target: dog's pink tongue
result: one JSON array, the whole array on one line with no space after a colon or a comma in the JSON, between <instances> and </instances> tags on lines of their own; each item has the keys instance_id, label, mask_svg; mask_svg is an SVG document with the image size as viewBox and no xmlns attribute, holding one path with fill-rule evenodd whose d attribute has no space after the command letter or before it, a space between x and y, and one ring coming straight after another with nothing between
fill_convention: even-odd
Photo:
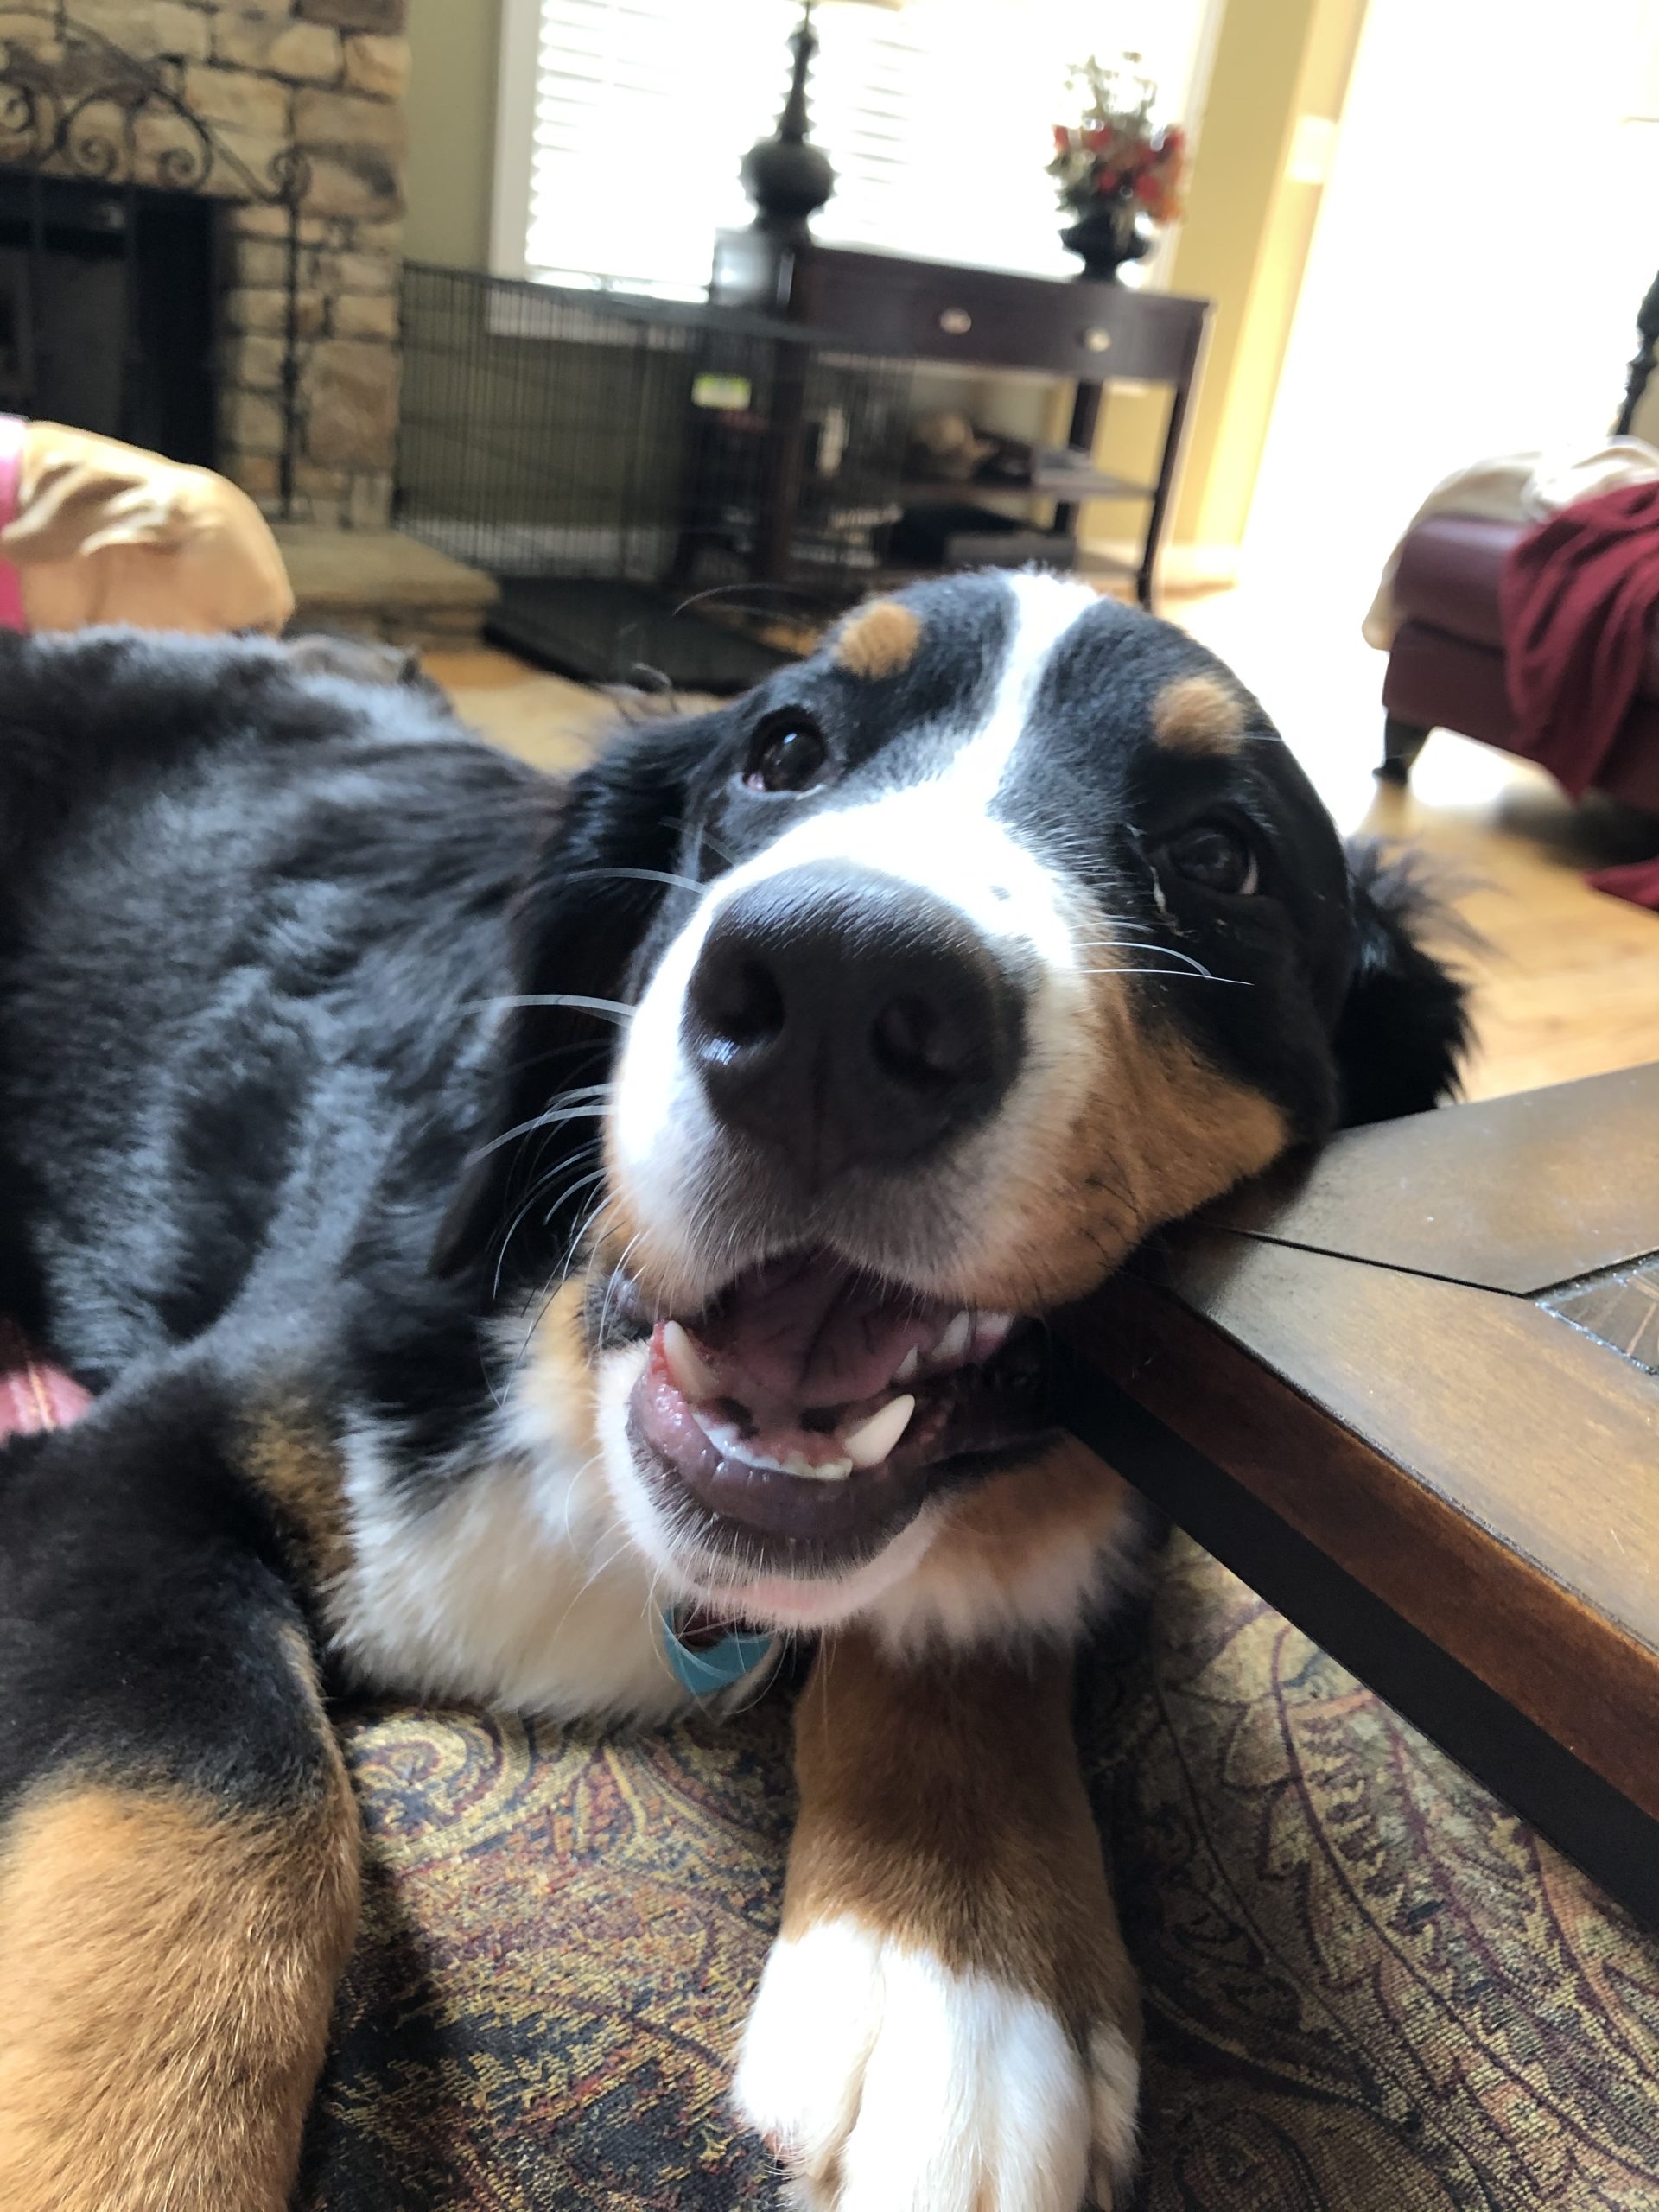
<instances>
[{"instance_id":1,"label":"dog's pink tongue","mask_svg":"<svg viewBox=\"0 0 1659 2212\"><path fill-rule=\"evenodd\" d=\"M723 1393L747 1402L758 1398L805 1408L837 1407L874 1397L887 1389L908 1351L933 1344L950 1317L950 1308L882 1285L820 1255L797 1256L769 1264L739 1280L711 1315L696 1324L694 1335L720 1379Z\"/></svg>"}]
</instances>

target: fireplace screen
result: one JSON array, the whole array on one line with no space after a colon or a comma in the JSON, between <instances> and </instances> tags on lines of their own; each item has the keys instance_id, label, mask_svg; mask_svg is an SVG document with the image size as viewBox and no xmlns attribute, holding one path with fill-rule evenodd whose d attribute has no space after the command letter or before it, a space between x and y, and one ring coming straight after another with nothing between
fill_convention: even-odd
<instances>
[{"instance_id":1,"label":"fireplace screen","mask_svg":"<svg viewBox=\"0 0 1659 2212\"><path fill-rule=\"evenodd\" d=\"M285 148L262 174L254 172L188 104L181 66L132 55L70 10L47 46L0 31L0 408L112 434L189 461L214 459L213 209L226 199L286 210L286 325L280 386L283 427L279 486L283 512L293 512L297 429L301 209L310 180L304 156Z\"/></svg>"},{"instance_id":2,"label":"fireplace screen","mask_svg":"<svg viewBox=\"0 0 1659 2212\"><path fill-rule=\"evenodd\" d=\"M212 203L145 190L113 194L92 184L0 176L0 410L73 423L192 462L213 463L214 447Z\"/></svg>"}]
</instances>

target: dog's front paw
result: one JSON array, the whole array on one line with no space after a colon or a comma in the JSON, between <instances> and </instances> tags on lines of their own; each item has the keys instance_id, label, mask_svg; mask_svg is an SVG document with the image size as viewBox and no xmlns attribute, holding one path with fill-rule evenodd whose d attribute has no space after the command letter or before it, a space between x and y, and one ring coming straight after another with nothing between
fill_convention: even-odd
<instances>
[{"instance_id":1,"label":"dog's front paw","mask_svg":"<svg viewBox=\"0 0 1659 2212\"><path fill-rule=\"evenodd\" d=\"M935 1957L848 1920L830 1920L773 1946L745 2034L734 2090L741 2113L789 2164L807 2212L1072 2212L1090 2200L1106 2209L1124 2202L1134 2159L1138 2059L1120 2025L1104 2016L1094 2024L1081 2050L1056 2012L1037 1997L983 1975L953 1972Z\"/></svg>"}]
</instances>

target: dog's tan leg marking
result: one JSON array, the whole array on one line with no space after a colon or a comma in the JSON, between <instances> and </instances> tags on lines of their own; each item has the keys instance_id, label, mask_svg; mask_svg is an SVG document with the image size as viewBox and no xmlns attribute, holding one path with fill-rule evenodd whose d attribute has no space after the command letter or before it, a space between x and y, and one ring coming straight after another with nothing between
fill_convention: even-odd
<instances>
[{"instance_id":1,"label":"dog's tan leg marking","mask_svg":"<svg viewBox=\"0 0 1659 2212\"><path fill-rule=\"evenodd\" d=\"M35 1792L11 1817L0 1847L0 2196L7 2212L283 2212L292 2190L306 2108L321 2063L334 1993L356 1928L359 1876L357 1819L343 1765L337 1763L325 1794L281 1816L232 1814L184 1794L64 1782Z\"/></svg>"},{"instance_id":2,"label":"dog's tan leg marking","mask_svg":"<svg viewBox=\"0 0 1659 2212\"><path fill-rule=\"evenodd\" d=\"M1153 707L1154 732L1158 743L1170 751L1224 755L1235 750L1245 734L1247 711L1243 702L1223 683L1210 676L1195 674L1174 680L1156 696Z\"/></svg>"},{"instance_id":3,"label":"dog's tan leg marking","mask_svg":"<svg viewBox=\"0 0 1659 2212\"><path fill-rule=\"evenodd\" d=\"M893 600L878 599L853 612L833 642L836 664L858 677L874 681L900 673L912 661L922 636L922 622L914 609Z\"/></svg>"},{"instance_id":4,"label":"dog's tan leg marking","mask_svg":"<svg viewBox=\"0 0 1659 2212\"><path fill-rule=\"evenodd\" d=\"M340 1575L351 1562L351 1545L346 1529L342 1470L339 1451L321 1422L300 1403L269 1406L251 1414L245 1431L240 1457L244 1471L278 1510L303 1567L314 1584Z\"/></svg>"},{"instance_id":5,"label":"dog's tan leg marking","mask_svg":"<svg viewBox=\"0 0 1659 2212\"><path fill-rule=\"evenodd\" d=\"M809 2206L841 2212L1075 2212L1090 2188L1109 2206L1134 2169L1139 2008L1070 1731L1070 1661L1052 1652L1026 1661L987 1654L906 1663L888 1657L860 1630L827 1642L796 1716L801 1813L791 1856L782 1927L746 2035L736 2088L741 2109L791 2159Z\"/></svg>"}]
</instances>

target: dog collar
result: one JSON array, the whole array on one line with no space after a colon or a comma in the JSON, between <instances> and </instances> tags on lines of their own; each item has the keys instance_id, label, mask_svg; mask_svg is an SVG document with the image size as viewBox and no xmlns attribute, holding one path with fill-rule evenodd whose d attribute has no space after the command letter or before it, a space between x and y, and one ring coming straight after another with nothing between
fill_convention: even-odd
<instances>
[{"instance_id":1,"label":"dog collar","mask_svg":"<svg viewBox=\"0 0 1659 2212\"><path fill-rule=\"evenodd\" d=\"M664 1649L671 1669L682 1686L696 1696L709 1696L735 1685L772 1657L779 1640L769 1632L730 1629L719 1631L705 1641L698 1630L696 1608L678 1606L658 1611Z\"/></svg>"}]
</instances>

